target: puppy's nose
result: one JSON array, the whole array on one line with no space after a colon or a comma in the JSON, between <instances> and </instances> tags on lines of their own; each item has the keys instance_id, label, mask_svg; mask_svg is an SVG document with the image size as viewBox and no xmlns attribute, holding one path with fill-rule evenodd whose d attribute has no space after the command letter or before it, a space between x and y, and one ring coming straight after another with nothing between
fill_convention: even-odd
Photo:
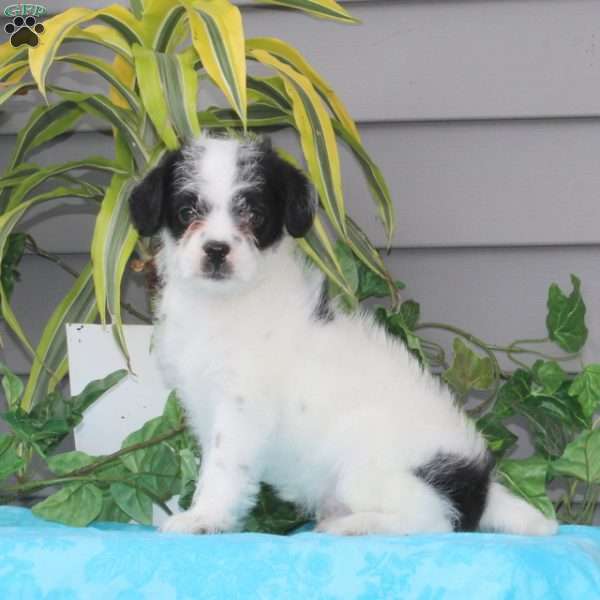
<instances>
[{"instance_id":1,"label":"puppy's nose","mask_svg":"<svg viewBox=\"0 0 600 600\"><path fill-rule=\"evenodd\" d=\"M230 251L230 247L227 243L211 241L206 243L203 247L204 251L209 259L213 262L218 263L222 262Z\"/></svg>"}]
</instances>

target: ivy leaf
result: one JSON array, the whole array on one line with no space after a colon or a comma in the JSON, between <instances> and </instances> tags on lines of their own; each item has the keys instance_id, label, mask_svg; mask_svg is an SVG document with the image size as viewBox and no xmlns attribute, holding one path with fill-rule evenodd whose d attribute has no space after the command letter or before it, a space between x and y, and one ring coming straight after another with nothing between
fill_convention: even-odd
<instances>
[{"instance_id":1,"label":"ivy leaf","mask_svg":"<svg viewBox=\"0 0 600 600\"><path fill-rule=\"evenodd\" d=\"M124 378L129 374L125 368L111 373L106 377L102 379L92 381L85 387L81 393L71 397L70 402L73 408L73 412L81 414L98 399L105 393L114 387Z\"/></svg>"},{"instance_id":2,"label":"ivy leaf","mask_svg":"<svg viewBox=\"0 0 600 600\"><path fill-rule=\"evenodd\" d=\"M127 513L123 512L116 502L111 494L110 489L108 489L103 491L103 503L102 508L95 520L97 522L111 522L128 523L131 521L131 517Z\"/></svg>"},{"instance_id":3,"label":"ivy leaf","mask_svg":"<svg viewBox=\"0 0 600 600\"><path fill-rule=\"evenodd\" d=\"M388 313L383 307L379 307L375 312L376 320L382 324L390 334L400 338L405 344L421 365L428 365L427 358L422 348L420 338L411 331L406 324L403 315L399 312L395 312Z\"/></svg>"},{"instance_id":4,"label":"ivy leaf","mask_svg":"<svg viewBox=\"0 0 600 600\"><path fill-rule=\"evenodd\" d=\"M550 463L544 458L537 455L526 459L505 459L499 462L498 471L504 483L516 494L537 508L549 518L555 518L555 513L553 505L546 492L546 482Z\"/></svg>"},{"instance_id":5,"label":"ivy leaf","mask_svg":"<svg viewBox=\"0 0 600 600\"><path fill-rule=\"evenodd\" d=\"M552 395L559 389L561 385L567 378L567 374L556 361L545 361L537 360L532 368L533 377L536 382L541 388L541 392L545 394Z\"/></svg>"},{"instance_id":6,"label":"ivy leaf","mask_svg":"<svg viewBox=\"0 0 600 600\"><path fill-rule=\"evenodd\" d=\"M480 357L462 342L461 338L455 338L453 344L454 355L453 362L450 368L443 373L443 378L462 398L472 389L479 390L486 390L494 383L494 367L489 357Z\"/></svg>"},{"instance_id":7,"label":"ivy leaf","mask_svg":"<svg viewBox=\"0 0 600 600\"><path fill-rule=\"evenodd\" d=\"M152 502L151 498L132 485L117 482L110 485L110 492L112 497L119 508L137 522L142 524L149 525L152 523Z\"/></svg>"},{"instance_id":8,"label":"ivy leaf","mask_svg":"<svg viewBox=\"0 0 600 600\"><path fill-rule=\"evenodd\" d=\"M596 363L585 365L583 372L579 373L569 388L569 395L576 397L583 410L585 416L590 417L594 414L600 405L600 364Z\"/></svg>"},{"instance_id":9,"label":"ivy leaf","mask_svg":"<svg viewBox=\"0 0 600 600\"><path fill-rule=\"evenodd\" d=\"M0 481L5 479L16 472L24 465L24 461L18 454L15 445L15 435L5 434L0 437Z\"/></svg>"},{"instance_id":10,"label":"ivy leaf","mask_svg":"<svg viewBox=\"0 0 600 600\"><path fill-rule=\"evenodd\" d=\"M420 316L420 305L416 302L412 300L408 300L403 302L400 308L400 313L408 329L413 330L417 324L419 320Z\"/></svg>"},{"instance_id":11,"label":"ivy leaf","mask_svg":"<svg viewBox=\"0 0 600 600\"><path fill-rule=\"evenodd\" d=\"M552 463L552 471L557 474L576 478L591 484L600 484L600 428L583 433L566 447L562 457Z\"/></svg>"},{"instance_id":12,"label":"ivy leaf","mask_svg":"<svg viewBox=\"0 0 600 600\"><path fill-rule=\"evenodd\" d=\"M44 519L58 522L68 525L82 527L87 525L96 519L102 509L103 499L101 490L95 484L85 483L74 483L66 486L33 507L32 512L37 516Z\"/></svg>"},{"instance_id":13,"label":"ivy leaf","mask_svg":"<svg viewBox=\"0 0 600 600\"><path fill-rule=\"evenodd\" d=\"M184 419L184 412L182 406L178 400L176 392L172 391L169 395L163 412L163 417L166 418L170 425L174 428L180 427Z\"/></svg>"},{"instance_id":14,"label":"ivy leaf","mask_svg":"<svg viewBox=\"0 0 600 600\"><path fill-rule=\"evenodd\" d=\"M2 380L2 385L9 410L13 410L18 409L24 389L24 385L21 379L16 375L4 364L0 363L0 373L3 375Z\"/></svg>"},{"instance_id":15,"label":"ivy leaf","mask_svg":"<svg viewBox=\"0 0 600 600\"><path fill-rule=\"evenodd\" d=\"M519 410L519 407L529 398L531 391L532 377L529 371L522 369L517 369L510 378L510 379L503 384L499 390L497 400L492 410L495 415L499 417L505 418L512 415Z\"/></svg>"},{"instance_id":16,"label":"ivy leaf","mask_svg":"<svg viewBox=\"0 0 600 600\"><path fill-rule=\"evenodd\" d=\"M89 465L98 460L97 457L92 456L80 451L72 451L53 456L48 459L47 464L50 470L57 475L62 475Z\"/></svg>"},{"instance_id":17,"label":"ivy leaf","mask_svg":"<svg viewBox=\"0 0 600 600\"><path fill-rule=\"evenodd\" d=\"M504 456L509 449L513 447L517 440L517 436L513 433L493 414L488 414L477 420L476 425L479 430L486 439L490 451L498 458Z\"/></svg>"},{"instance_id":18,"label":"ivy leaf","mask_svg":"<svg viewBox=\"0 0 600 600\"><path fill-rule=\"evenodd\" d=\"M156 495L162 500L168 499L175 493L177 486L177 478L179 471L179 462L174 448L166 442L163 442L126 454L119 458L130 471L140 475L135 479L141 485ZM145 441L172 430L169 421L163 417L158 417L147 422L138 430L132 433L124 440L122 447L125 448Z\"/></svg>"},{"instance_id":19,"label":"ivy leaf","mask_svg":"<svg viewBox=\"0 0 600 600\"><path fill-rule=\"evenodd\" d=\"M586 342L588 332L585 322L586 308L580 292L580 279L571 274L573 290L567 298L557 284L552 284L549 289L547 305L548 309L546 324L550 339L556 343L565 351L573 353L578 352Z\"/></svg>"}]
</instances>

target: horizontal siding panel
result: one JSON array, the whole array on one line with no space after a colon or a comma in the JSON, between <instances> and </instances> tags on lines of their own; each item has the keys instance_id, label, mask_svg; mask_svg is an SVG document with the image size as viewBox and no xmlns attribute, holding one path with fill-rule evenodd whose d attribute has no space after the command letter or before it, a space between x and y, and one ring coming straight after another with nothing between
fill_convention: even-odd
<instances>
[{"instance_id":1,"label":"horizontal siding panel","mask_svg":"<svg viewBox=\"0 0 600 600\"><path fill-rule=\"evenodd\" d=\"M435 123L364 124L361 129L365 145L387 178L396 207L397 225L393 245L397 247L441 247L600 244L600 201L600 119ZM85 252L89 247L96 207L79 201L60 202L31 211L24 224L41 246L55 252ZM377 244L384 246L385 240L362 173L347 150L342 148L342 162L345 191L349 209ZM96 154L113 156L110 137L93 133L78 133L56 148L47 148L33 159L41 164ZM279 144L298 154L298 145L292 132L282 132L274 136ZM7 163L14 137L0 137L0 170Z\"/></svg>"},{"instance_id":2,"label":"horizontal siding panel","mask_svg":"<svg viewBox=\"0 0 600 600\"><path fill-rule=\"evenodd\" d=\"M600 360L600 282L598 267L600 260L600 246L593 248L434 249L415 249L395 250L385 259L394 275L406 283L405 298L412 297L421 303L422 320L449 323L465 329L490 343L505 344L519 338L537 338L545 336L546 295L549 284L555 280L566 290L570 289L569 274L574 272L582 278L584 296L587 302L590 338L583 358L588 362ZM22 267L22 281L15 289L13 305L31 339L37 340L44 323L70 283L70 277L55 266L35 257L26 257ZM2 324L0 334L5 341L5 347L0 353L0 359L21 373L28 371L29 361ZM145 304L143 288L138 281L132 282L126 294L126 300L141 308ZM81 269L87 259L85 255L63 257L75 268ZM452 337L431 332L430 338L450 347ZM558 349L550 347L549 352L556 354ZM504 368L510 368L510 363L503 361Z\"/></svg>"},{"instance_id":3,"label":"horizontal siding panel","mask_svg":"<svg viewBox=\"0 0 600 600\"><path fill-rule=\"evenodd\" d=\"M246 14L247 36L274 35L295 44L323 74L346 101L353 116L362 122L574 116L598 116L600 112L600 55L596 44L600 41L600 2L593 0L487 0L489 1L403 2L371 2L352 6L353 13L362 20L362 25L350 26L269 9L251 9ZM1 126L3 132L16 131L23 119L11 113Z\"/></svg>"}]
</instances>

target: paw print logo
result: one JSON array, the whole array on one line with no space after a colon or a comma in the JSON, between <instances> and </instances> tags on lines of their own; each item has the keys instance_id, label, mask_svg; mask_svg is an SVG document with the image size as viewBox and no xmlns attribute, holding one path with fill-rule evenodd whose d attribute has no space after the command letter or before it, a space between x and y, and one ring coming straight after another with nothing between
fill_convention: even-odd
<instances>
[{"instance_id":1,"label":"paw print logo","mask_svg":"<svg viewBox=\"0 0 600 600\"><path fill-rule=\"evenodd\" d=\"M25 18L18 16L14 17L11 22L7 23L4 28L5 32L10 35L10 42L13 47L18 47L25 44L35 48L38 44L39 40L38 36L44 32L44 27L41 23L37 23L37 19L30 15Z\"/></svg>"}]
</instances>

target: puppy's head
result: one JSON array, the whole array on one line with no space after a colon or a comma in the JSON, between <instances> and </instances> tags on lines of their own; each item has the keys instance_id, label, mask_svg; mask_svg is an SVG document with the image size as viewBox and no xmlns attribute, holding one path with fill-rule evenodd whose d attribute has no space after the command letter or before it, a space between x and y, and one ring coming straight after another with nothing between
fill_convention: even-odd
<instances>
[{"instance_id":1,"label":"puppy's head","mask_svg":"<svg viewBox=\"0 0 600 600\"><path fill-rule=\"evenodd\" d=\"M132 222L142 236L152 236L161 232L167 275L195 281L209 289L228 290L252 281L260 268L261 254L275 247L286 231L293 237L303 237L312 225L316 203L314 190L304 175L277 155L268 140L257 138L220 138L203 136L178 151L168 153L133 190L130 200Z\"/></svg>"}]
</instances>

